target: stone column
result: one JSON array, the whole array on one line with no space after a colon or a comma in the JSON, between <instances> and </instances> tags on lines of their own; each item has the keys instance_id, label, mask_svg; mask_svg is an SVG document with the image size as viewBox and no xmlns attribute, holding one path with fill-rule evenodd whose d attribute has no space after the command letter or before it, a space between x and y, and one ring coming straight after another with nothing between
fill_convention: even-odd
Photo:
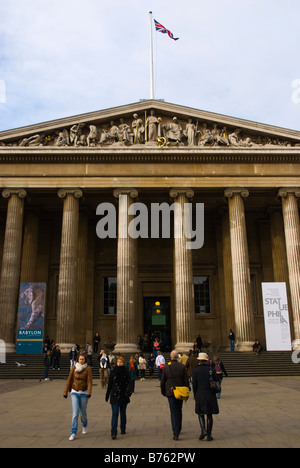
<instances>
[{"instance_id":1,"label":"stone column","mask_svg":"<svg viewBox=\"0 0 300 468\"><path fill-rule=\"evenodd\" d=\"M288 270L286 253L286 249L284 229L283 223L282 212L280 205L276 206L267 208L270 219L271 239L272 253L274 276L274 282L288 282Z\"/></svg>"},{"instance_id":2,"label":"stone column","mask_svg":"<svg viewBox=\"0 0 300 468\"><path fill-rule=\"evenodd\" d=\"M79 214L79 200L82 196L82 191L79 189L62 189L58 191L58 197L64 199L62 228L60 262L58 295L57 318L57 333L56 340L60 347L62 352L69 352L71 348L75 343L76 306L77 272L78 236Z\"/></svg>"},{"instance_id":3,"label":"stone column","mask_svg":"<svg viewBox=\"0 0 300 468\"><path fill-rule=\"evenodd\" d=\"M191 241L186 236L184 227L185 225L185 217L189 214L185 208L185 204L189 203L189 198L194 197L194 192L190 189L171 189L170 196L175 199L174 220L174 276L175 298L176 328L176 344L175 348L179 352L187 351L193 347L195 336L194 324L195 316L194 289L193 267L192 258L192 250L187 249L187 241Z\"/></svg>"},{"instance_id":4,"label":"stone column","mask_svg":"<svg viewBox=\"0 0 300 468\"><path fill-rule=\"evenodd\" d=\"M15 352L16 334L16 326L18 303L21 258L22 238L23 221L24 213L24 199L28 193L23 189L6 189L2 192L2 196L8 200L7 216L4 243L3 255L0 285L0 309L1 313L0 328L0 339L4 340L6 344L6 352L10 353Z\"/></svg>"},{"instance_id":5,"label":"stone column","mask_svg":"<svg viewBox=\"0 0 300 468\"><path fill-rule=\"evenodd\" d=\"M39 225L39 219L36 213L29 211L25 219L24 228L24 234L22 254L21 269L21 282L36 282L36 272L38 249Z\"/></svg>"},{"instance_id":6,"label":"stone column","mask_svg":"<svg viewBox=\"0 0 300 468\"><path fill-rule=\"evenodd\" d=\"M82 346L86 347L86 320L87 298L87 271L88 249L88 219L87 215L80 213L79 219L78 256L77 287L76 294L76 343Z\"/></svg>"},{"instance_id":7,"label":"stone column","mask_svg":"<svg viewBox=\"0 0 300 468\"><path fill-rule=\"evenodd\" d=\"M243 199L249 196L248 190L239 188L229 188L225 190L225 196L228 198L229 206L230 237L231 245L233 284L236 343L238 351L247 351L251 350L255 339L254 334L254 322L252 306L251 284L249 260L244 205Z\"/></svg>"},{"instance_id":8,"label":"stone column","mask_svg":"<svg viewBox=\"0 0 300 468\"><path fill-rule=\"evenodd\" d=\"M282 207L284 226L286 245L290 290L292 306L295 340L300 340L300 235L299 212L297 197L300 198L300 188L283 188L279 190L278 196L282 198Z\"/></svg>"},{"instance_id":9,"label":"stone column","mask_svg":"<svg viewBox=\"0 0 300 468\"><path fill-rule=\"evenodd\" d=\"M137 339L138 341L137 326L137 240L129 236L128 231L128 225L130 221L130 217L128 213L129 208L139 193L134 189L115 189L114 196L119 200L118 221L118 236L117 259L117 319L115 352L125 353L134 353L138 352Z\"/></svg>"},{"instance_id":10,"label":"stone column","mask_svg":"<svg viewBox=\"0 0 300 468\"><path fill-rule=\"evenodd\" d=\"M226 332L228 338L229 331L230 329L235 330L234 303L233 285L232 270L232 261L231 248L230 233L229 218L228 209L222 209L222 237L223 259L224 278L225 294L225 304L226 310L227 328ZM230 350L230 346L229 346L228 350ZM227 337L228 344L229 342Z\"/></svg>"}]
</instances>

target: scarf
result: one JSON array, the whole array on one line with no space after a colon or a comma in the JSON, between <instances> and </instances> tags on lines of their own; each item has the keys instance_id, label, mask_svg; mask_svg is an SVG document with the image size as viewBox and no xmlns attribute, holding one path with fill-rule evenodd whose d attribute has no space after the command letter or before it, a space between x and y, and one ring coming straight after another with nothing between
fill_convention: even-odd
<instances>
[{"instance_id":1,"label":"scarf","mask_svg":"<svg viewBox=\"0 0 300 468\"><path fill-rule=\"evenodd\" d=\"M86 369L87 365L87 363L86 363L83 365L81 365L81 364L77 362L75 365L75 372L80 373L85 369Z\"/></svg>"},{"instance_id":2,"label":"scarf","mask_svg":"<svg viewBox=\"0 0 300 468\"><path fill-rule=\"evenodd\" d=\"M129 363L129 371L134 370L135 370L134 363L135 361L134 360L130 360Z\"/></svg>"}]
</instances>

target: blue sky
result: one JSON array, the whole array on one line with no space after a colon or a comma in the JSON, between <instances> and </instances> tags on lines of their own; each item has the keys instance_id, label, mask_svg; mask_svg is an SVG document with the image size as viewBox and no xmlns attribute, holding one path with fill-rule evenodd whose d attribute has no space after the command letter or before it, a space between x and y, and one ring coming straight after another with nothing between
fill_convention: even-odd
<instances>
[{"instance_id":1,"label":"blue sky","mask_svg":"<svg viewBox=\"0 0 300 468\"><path fill-rule=\"evenodd\" d=\"M153 31L155 82L155 97L172 103L292 129L300 130L300 2L296 0L190 0L84 0L11 0L0 5L0 130L4 130L136 102L150 97L149 60L150 27L149 12L180 39L175 42L165 35Z\"/></svg>"}]
</instances>

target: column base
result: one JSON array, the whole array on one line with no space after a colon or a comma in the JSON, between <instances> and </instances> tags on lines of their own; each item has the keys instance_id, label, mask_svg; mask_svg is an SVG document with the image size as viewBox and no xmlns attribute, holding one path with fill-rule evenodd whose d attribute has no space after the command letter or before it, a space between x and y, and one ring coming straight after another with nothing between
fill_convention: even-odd
<instances>
[{"instance_id":1,"label":"column base","mask_svg":"<svg viewBox=\"0 0 300 468\"><path fill-rule=\"evenodd\" d=\"M1 344L1 350L7 354L15 354L16 352L16 345L13 343L8 343L4 342L2 343Z\"/></svg>"},{"instance_id":2,"label":"column base","mask_svg":"<svg viewBox=\"0 0 300 468\"><path fill-rule=\"evenodd\" d=\"M175 350L179 353L181 354L185 352L187 355L192 348L193 350L194 342L184 342L182 343L177 343L175 347Z\"/></svg>"},{"instance_id":3,"label":"column base","mask_svg":"<svg viewBox=\"0 0 300 468\"><path fill-rule=\"evenodd\" d=\"M124 344L116 344L114 351L115 355L117 353L128 355L129 354L135 354L140 352L140 350L138 346L136 344L132 343Z\"/></svg>"},{"instance_id":4,"label":"column base","mask_svg":"<svg viewBox=\"0 0 300 468\"><path fill-rule=\"evenodd\" d=\"M70 353L71 350L74 346L76 349L76 344L72 343L57 343L57 344L59 347L62 354L65 354Z\"/></svg>"},{"instance_id":5,"label":"column base","mask_svg":"<svg viewBox=\"0 0 300 468\"><path fill-rule=\"evenodd\" d=\"M235 350L239 352L253 352L253 345L255 341L254 339L253 341L249 342L237 342L236 345Z\"/></svg>"}]
</instances>

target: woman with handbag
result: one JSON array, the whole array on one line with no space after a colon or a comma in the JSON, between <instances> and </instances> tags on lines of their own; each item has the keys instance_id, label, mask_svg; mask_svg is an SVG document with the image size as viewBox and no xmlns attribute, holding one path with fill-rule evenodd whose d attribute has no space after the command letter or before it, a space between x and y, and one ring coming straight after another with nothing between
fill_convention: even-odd
<instances>
[{"instance_id":1,"label":"woman with handbag","mask_svg":"<svg viewBox=\"0 0 300 468\"><path fill-rule=\"evenodd\" d=\"M126 412L127 406L130 402L131 390L131 381L129 373L125 365L125 360L121 355L117 359L117 365L113 369L110 374L108 386L105 399L107 403L109 399L112 408L111 431L111 435L112 439L116 439L117 433L118 417L120 412L120 418L121 434L126 434L126 425L127 421Z\"/></svg>"},{"instance_id":2,"label":"woman with handbag","mask_svg":"<svg viewBox=\"0 0 300 468\"><path fill-rule=\"evenodd\" d=\"M212 441L213 415L219 414L219 409L216 394L215 392L219 389L217 384L217 389L213 389L215 381L218 384L219 380L215 371L209 364L209 356L205 353L199 353L198 358L199 362L199 366L194 369L192 378L193 386L193 390L195 401L195 413L198 415L201 431L199 438L202 441L207 435L207 441ZM207 419L207 425L205 419L205 414Z\"/></svg>"}]
</instances>

